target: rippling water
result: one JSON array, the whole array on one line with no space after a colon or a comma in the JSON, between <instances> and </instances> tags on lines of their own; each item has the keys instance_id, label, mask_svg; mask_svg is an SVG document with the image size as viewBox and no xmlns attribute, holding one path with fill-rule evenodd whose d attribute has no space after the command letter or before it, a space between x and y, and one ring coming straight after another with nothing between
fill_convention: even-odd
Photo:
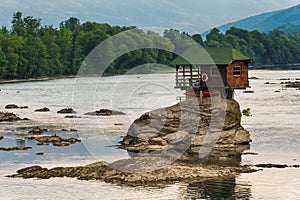
<instances>
[{"instance_id":1,"label":"rippling water","mask_svg":"<svg viewBox=\"0 0 300 200\"><path fill-rule=\"evenodd\" d=\"M30 109L18 110L12 110L22 118L27 117L33 121L10 123L1 123L0 134L6 138L0 142L0 147L23 146L32 146L33 148L27 151L9 152L0 152L0 189L1 199L140 199L286 199L299 199L300 178L299 169L294 168L278 169L265 169L256 173L243 174L238 177L226 180L208 181L196 184L184 184L180 183L163 187L132 187L120 186L94 181L80 181L69 178L56 178L48 180L38 180L8 179L3 176L10 174L23 167L34 165L41 165L45 167L85 165L100 160L113 161L128 157L126 152L110 147L118 143L125 134L132 121L144 112L165 106L176 104L176 96L183 96L182 91L174 89L174 74L153 74L149 75L133 75L98 78L93 77L74 79L63 79L50 81L9 84L0 85L0 107L4 108L5 104L14 103L21 106L27 105ZM243 126L251 132L252 142L250 151L259 155L243 155L243 164L271 163L282 164L299 164L300 159L299 114L300 91L294 89L282 90L279 78L300 78L300 71L251 71L249 76L257 76L259 80L249 80L254 93L247 94L237 90L235 98L240 102L241 109L250 107L253 117L243 117ZM47 134L57 134L63 137L80 137L82 142L67 147L39 146L33 141L24 140L24 136L32 125L38 125L49 130ZM87 112L94 111L102 108L107 108L125 112L128 115L113 117L96 117L83 115ZM73 107L81 118L75 119L65 119L64 116L56 113L60 108ZM45 106L51 109L51 113L35 113L34 110ZM42 157L35 154L41 152L45 154ZM265 85L267 81L274 84ZM274 90L281 90L275 94ZM77 129L76 133L70 129Z\"/></svg>"}]
</instances>

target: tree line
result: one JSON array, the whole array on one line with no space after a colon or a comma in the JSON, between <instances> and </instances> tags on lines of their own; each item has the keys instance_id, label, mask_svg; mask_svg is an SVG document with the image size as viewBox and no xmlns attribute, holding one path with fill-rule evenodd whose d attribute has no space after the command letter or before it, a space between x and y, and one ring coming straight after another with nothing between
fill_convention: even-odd
<instances>
[{"instance_id":1,"label":"tree line","mask_svg":"<svg viewBox=\"0 0 300 200\"><path fill-rule=\"evenodd\" d=\"M127 30L135 29L137 27L132 26L124 27L114 26L104 23L89 22L81 23L79 19L72 17L60 23L58 29L52 26L41 26L41 19L37 19L31 16L23 17L21 11L13 14L10 30L3 25L0 31L0 79L9 79L28 78L48 76L76 75L79 68L86 57L99 43L117 34ZM147 63L158 63L168 65L177 56L171 53L178 42L182 34L189 36L204 47L232 47L239 50L253 59L256 63L263 64L277 64L300 63L300 32L291 34L285 34L277 29L268 34L257 31L248 31L233 27L224 34L215 28L207 35L205 40L198 34L191 35L174 30L165 30L162 37L157 33L149 31L141 33L144 35L137 41L132 41L129 34L124 40L132 42L132 45L139 45L136 43L146 43L150 45L155 41L170 51L164 51L150 48L146 49L136 50L120 57L113 62L105 72L112 74L124 73L133 67ZM122 45L114 48L129 48L125 45Z\"/></svg>"}]
</instances>

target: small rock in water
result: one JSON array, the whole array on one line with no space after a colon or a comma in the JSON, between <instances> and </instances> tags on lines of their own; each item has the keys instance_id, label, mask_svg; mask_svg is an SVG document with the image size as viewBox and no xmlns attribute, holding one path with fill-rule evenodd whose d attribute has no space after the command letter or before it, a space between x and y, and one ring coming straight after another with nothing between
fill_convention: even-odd
<instances>
[{"instance_id":1,"label":"small rock in water","mask_svg":"<svg viewBox=\"0 0 300 200\"><path fill-rule=\"evenodd\" d=\"M53 142L53 145L56 146L62 147L71 145L69 143L59 142Z\"/></svg>"},{"instance_id":2,"label":"small rock in water","mask_svg":"<svg viewBox=\"0 0 300 200\"><path fill-rule=\"evenodd\" d=\"M17 147L13 147L7 148L0 147L0 151L22 151L30 149L32 149L32 147L18 146Z\"/></svg>"},{"instance_id":3,"label":"small rock in water","mask_svg":"<svg viewBox=\"0 0 300 200\"><path fill-rule=\"evenodd\" d=\"M43 136L27 137L24 138L31 140L36 140L38 142L37 145L47 145L51 143L55 146L69 146L70 144L74 144L78 142L81 142L81 140L76 138L72 138L64 139L56 135L52 135L54 136Z\"/></svg>"},{"instance_id":4,"label":"small rock in water","mask_svg":"<svg viewBox=\"0 0 300 200\"><path fill-rule=\"evenodd\" d=\"M81 118L81 117L74 115L69 115L65 116L65 118Z\"/></svg>"},{"instance_id":5,"label":"small rock in water","mask_svg":"<svg viewBox=\"0 0 300 200\"><path fill-rule=\"evenodd\" d=\"M285 168L290 167L288 165L284 164L258 164L253 166L264 168Z\"/></svg>"},{"instance_id":6,"label":"small rock in water","mask_svg":"<svg viewBox=\"0 0 300 200\"><path fill-rule=\"evenodd\" d=\"M40 128L40 127L36 127L34 128L28 132L28 133L36 135L39 135L43 133L43 129Z\"/></svg>"},{"instance_id":7,"label":"small rock in water","mask_svg":"<svg viewBox=\"0 0 300 200\"><path fill-rule=\"evenodd\" d=\"M254 91L252 90L245 90L247 91L243 91L243 93L254 93Z\"/></svg>"},{"instance_id":8,"label":"small rock in water","mask_svg":"<svg viewBox=\"0 0 300 200\"><path fill-rule=\"evenodd\" d=\"M77 113L71 108L64 108L66 109L62 109L56 113L64 114L68 114L75 113L73 114Z\"/></svg>"},{"instance_id":9,"label":"small rock in water","mask_svg":"<svg viewBox=\"0 0 300 200\"><path fill-rule=\"evenodd\" d=\"M14 104L9 104L5 106L5 109L17 109L20 107L18 105Z\"/></svg>"},{"instance_id":10,"label":"small rock in water","mask_svg":"<svg viewBox=\"0 0 300 200\"><path fill-rule=\"evenodd\" d=\"M116 123L113 125L118 126L122 126L124 124L122 123Z\"/></svg>"},{"instance_id":11,"label":"small rock in water","mask_svg":"<svg viewBox=\"0 0 300 200\"><path fill-rule=\"evenodd\" d=\"M9 104L5 106L5 109L27 109L30 107L26 106L19 106L15 104Z\"/></svg>"},{"instance_id":12,"label":"small rock in water","mask_svg":"<svg viewBox=\"0 0 300 200\"><path fill-rule=\"evenodd\" d=\"M0 136L0 140L4 139L4 137L2 136Z\"/></svg>"},{"instance_id":13,"label":"small rock in water","mask_svg":"<svg viewBox=\"0 0 300 200\"><path fill-rule=\"evenodd\" d=\"M49 108L45 107L44 108L36 109L35 112L49 112L51 110Z\"/></svg>"},{"instance_id":14,"label":"small rock in water","mask_svg":"<svg viewBox=\"0 0 300 200\"><path fill-rule=\"evenodd\" d=\"M84 114L86 115L97 116L104 116L119 115L125 115L125 113L118 111L111 110L107 109L101 109L100 110L93 112L89 112Z\"/></svg>"}]
</instances>

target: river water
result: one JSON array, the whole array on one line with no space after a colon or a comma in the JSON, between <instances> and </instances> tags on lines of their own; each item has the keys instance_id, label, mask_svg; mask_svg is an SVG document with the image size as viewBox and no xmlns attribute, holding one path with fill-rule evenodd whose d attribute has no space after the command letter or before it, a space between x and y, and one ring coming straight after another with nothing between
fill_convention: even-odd
<instances>
[{"instance_id":1,"label":"river water","mask_svg":"<svg viewBox=\"0 0 300 200\"><path fill-rule=\"evenodd\" d=\"M299 168L271 169L264 169L255 173L241 175L228 180L212 181L207 181L195 184L187 184L179 183L161 187L127 187L95 181L81 181L70 178L55 178L47 180L31 179L27 180L6 178L5 175L12 174L17 170L24 167L35 165L46 167L86 165L100 160L110 162L129 157L126 152L112 147L122 139L131 123L144 112L174 104L178 102L176 97L183 96L183 92L174 88L174 74L130 75L98 78L90 77L74 79L62 79L40 82L34 82L7 84L0 85L0 110L4 110L5 105L12 103L22 106L29 106L29 109L23 109L11 110L22 118L28 118L32 120L10 123L1 123L0 134L5 137L0 142L0 147L29 146L33 148L26 151L0 152L0 189L1 199L108 199L154 199L158 200L177 199L300 199L300 177ZM300 79L300 71L250 71L250 76L254 76L260 79L250 79L252 93L235 92L235 98L240 102L241 109L251 108L252 117L242 117L242 125L250 131L252 140L250 152L258 153L258 155L244 155L242 159L243 164L255 164L266 163L300 165L300 138L299 134L300 90L292 89L283 90L280 78ZM24 140L30 127L37 126L48 129L47 135L56 134L62 137L79 137L83 141L66 147L38 146L35 141ZM107 108L124 112L128 115L123 116L103 117L88 116L83 114L101 108ZM81 118L67 119L63 115L55 113L59 110L71 106ZM48 113L37 113L33 110L47 106L52 110ZM275 94L276 89L281 92Z\"/></svg>"}]
</instances>

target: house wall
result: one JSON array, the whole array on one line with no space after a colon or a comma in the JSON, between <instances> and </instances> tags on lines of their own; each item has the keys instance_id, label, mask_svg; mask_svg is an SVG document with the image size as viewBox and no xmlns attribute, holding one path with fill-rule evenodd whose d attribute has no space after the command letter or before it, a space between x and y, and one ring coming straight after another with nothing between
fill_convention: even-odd
<instances>
[{"instance_id":1,"label":"house wall","mask_svg":"<svg viewBox=\"0 0 300 200\"><path fill-rule=\"evenodd\" d=\"M241 89L249 87L248 74L248 63L242 62L234 62L227 66L227 84L229 88L236 89ZM239 76L235 76L233 75L234 67L236 66L240 66L241 68L241 75Z\"/></svg>"},{"instance_id":2,"label":"house wall","mask_svg":"<svg viewBox=\"0 0 300 200\"><path fill-rule=\"evenodd\" d=\"M204 74L204 73L208 75L208 81L202 84L205 84L205 86L210 88L213 87L222 88L227 85L226 75L227 77L226 69L226 65L218 65L220 66L212 65L202 65L201 68L201 73ZM217 68L218 72L218 75L214 75L212 72L212 68Z\"/></svg>"}]
</instances>

